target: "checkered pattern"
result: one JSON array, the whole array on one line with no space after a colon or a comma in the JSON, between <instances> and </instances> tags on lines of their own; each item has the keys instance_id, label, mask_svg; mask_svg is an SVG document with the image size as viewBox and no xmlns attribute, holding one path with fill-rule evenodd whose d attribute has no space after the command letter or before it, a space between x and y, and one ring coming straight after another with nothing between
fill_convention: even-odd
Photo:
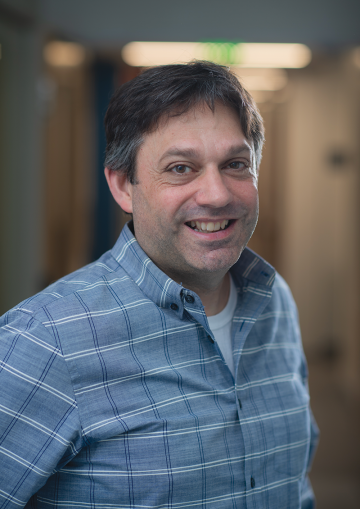
<instances>
[{"instance_id":1,"label":"checkered pattern","mask_svg":"<svg viewBox=\"0 0 360 509\"><path fill-rule=\"evenodd\" d=\"M102 509L191 508L285 509L313 507L313 495L306 476L318 433L311 417L307 387L307 371L302 349L295 306L287 286L268 264L247 248L231 271L238 293L232 335L236 374L234 380L213 337L199 297L171 280L150 261L126 225L114 248L94 263L57 282L4 315L0 323L0 507L10 509L22 507Z\"/></svg>"}]
</instances>

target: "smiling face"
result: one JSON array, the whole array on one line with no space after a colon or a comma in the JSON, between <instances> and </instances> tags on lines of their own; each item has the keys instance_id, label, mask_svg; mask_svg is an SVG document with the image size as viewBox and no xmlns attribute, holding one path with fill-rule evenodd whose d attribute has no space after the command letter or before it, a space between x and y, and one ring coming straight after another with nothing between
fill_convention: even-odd
<instances>
[{"instance_id":1,"label":"smiling face","mask_svg":"<svg viewBox=\"0 0 360 509\"><path fill-rule=\"evenodd\" d=\"M204 285L218 284L232 265L236 262L252 234L256 225L258 214L257 176L252 145L244 136L238 118L233 110L221 104L217 104L214 113L205 105L192 110L185 114L164 120L155 131L146 134L137 156L136 165L136 185L129 184L125 177L113 172L112 177L107 176L114 197L125 211L133 213L135 235L142 248L158 267L177 282L189 287L196 286L202 281Z\"/></svg>"}]
</instances>

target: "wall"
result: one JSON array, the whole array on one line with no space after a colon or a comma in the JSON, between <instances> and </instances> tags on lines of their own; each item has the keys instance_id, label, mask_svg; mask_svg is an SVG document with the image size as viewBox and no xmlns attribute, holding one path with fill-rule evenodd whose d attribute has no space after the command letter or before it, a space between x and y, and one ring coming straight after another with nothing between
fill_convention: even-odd
<instances>
[{"instance_id":1,"label":"wall","mask_svg":"<svg viewBox=\"0 0 360 509\"><path fill-rule=\"evenodd\" d=\"M342 58L327 60L292 75L287 125L288 130L287 141L288 165L285 178L286 198L281 247L283 274L289 282L299 307L304 344L309 356L326 355L338 355L341 359L339 377L350 392L359 392L360 383L358 366L360 357L358 344L359 322L359 225L360 157L358 145L360 130L360 71L352 64L349 54Z\"/></svg>"},{"instance_id":2,"label":"wall","mask_svg":"<svg viewBox=\"0 0 360 509\"><path fill-rule=\"evenodd\" d=\"M2 55L0 62L0 213L1 242L0 247L0 279L1 283L0 302L0 313L38 290L41 284L42 244L42 213L41 208L42 188L41 139L38 86L38 78L41 50L41 39L36 23L36 2L18 2L15 10L0 2L0 40Z\"/></svg>"}]
</instances>

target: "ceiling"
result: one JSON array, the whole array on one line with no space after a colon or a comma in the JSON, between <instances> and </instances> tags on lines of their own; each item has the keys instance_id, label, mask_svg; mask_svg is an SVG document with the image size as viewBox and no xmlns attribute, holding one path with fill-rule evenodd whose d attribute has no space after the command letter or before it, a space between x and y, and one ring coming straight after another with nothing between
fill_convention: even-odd
<instances>
[{"instance_id":1,"label":"ceiling","mask_svg":"<svg viewBox=\"0 0 360 509\"><path fill-rule=\"evenodd\" d=\"M312 48L327 49L360 44L360 2L356 0L304 0L300 1L282 0L184 0L178 1L164 0L34 0L37 4L38 15L43 25L54 34L99 47L115 47L132 40L187 41L220 40L254 42L299 42L307 44Z\"/></svg>"}]
</instances>

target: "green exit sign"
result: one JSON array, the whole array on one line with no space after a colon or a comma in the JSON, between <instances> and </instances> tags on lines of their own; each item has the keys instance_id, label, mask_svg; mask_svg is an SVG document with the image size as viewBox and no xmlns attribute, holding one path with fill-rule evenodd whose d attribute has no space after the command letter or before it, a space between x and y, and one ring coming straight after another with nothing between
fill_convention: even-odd
<instances>
[{"instance_id":1,"label":"green exit sign","mask_svg":"<svg viewBox=\"0 0 360 509\"><path fill-rule=\"evenodd\" d=\"M212 61L219 64L228 65L238 65L242 63L242 42L217 41L201 41L202 49L203 59L206 60Z\"/></svg>"}]
</instances>

